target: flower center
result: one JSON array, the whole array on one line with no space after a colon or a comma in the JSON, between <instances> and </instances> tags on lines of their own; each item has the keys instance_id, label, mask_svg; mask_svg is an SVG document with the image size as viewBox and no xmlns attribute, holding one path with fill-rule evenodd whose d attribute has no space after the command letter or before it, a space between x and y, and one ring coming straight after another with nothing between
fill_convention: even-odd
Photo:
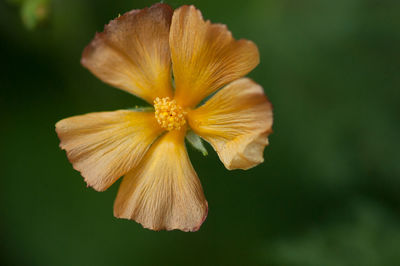
<instances>
[{"instance_id":1,"label":"flower center","mask_svg":"<svg viewBox=\"0 0 400 266\"><path fill-rule=\"evenodd\" d=\"M175 130L180 130L182 126L186 123L185 116L184 118L185 113L181 106L177 105L175 100L171 100L167 97L161 99L158 97L154 100L155 116L156 120L157 120L161 127L167 129L168 131Z\"/></svg>"}]
</instances>

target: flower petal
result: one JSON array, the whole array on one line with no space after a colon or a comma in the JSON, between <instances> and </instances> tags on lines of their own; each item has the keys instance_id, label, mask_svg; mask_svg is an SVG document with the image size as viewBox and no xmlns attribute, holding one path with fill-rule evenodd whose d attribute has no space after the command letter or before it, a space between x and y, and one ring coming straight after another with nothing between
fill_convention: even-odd
<instances>
[{"instance_id":1,"label":"flower petal","mask_svg":"<svg viewBox=\"0 0 400 266\"><path fill-rule=\"evenodd\" d=\"M168 41L170 24L173 10L167 5L159 3L147 8L140 10L133 10L113 20L105 27L104 32L96 34L95 38L85 49L82 56L81 63L86 67L95 75L103 81L140 97L151 103L157 97L166 97L172 95L171 82L171 66L170 53Z\"/></svg>"},{"instance_id":2,"label":"flower petal","mask_svg":"<svg viewBox=\"0 0 400 266\"><path fill-rule=\"evenodd\" d=\"M186 106L193 107L210 94L228 83L245 75L253 69L259 62L259 55L257 47L253 42L246 40L234 40L231 33L224 24L211 24L210 21L204 21L201 12L193 6L182 6L174 12L171 25L170 38L170 44L174 75L176 87L175 94L175 98L180 106Z\"/></svg>"},{"instance_id":3,"label":"flower petal","mask_svg":"<svg viewBox=\"0 0 400 266\"><path fill-rule=\"evenodd\" d=\"M184 231L197 231L205 219L207 214L208 208L200 182L190 162L184 144L184 131L170 131L158 140L151 148L137 168L134 169L123 178L114 206L114 215L119 218L131 219L141 223L143 227L155 230L169 230L178 229Z\"/></svg>"},{"instance_id":4,"label":"flower petal","mask_svg":"<svg viewBox=\"0 0 400 266\"><path fill-rule=\"evenodd\" d=\"M56 131L61 141L60 147L65 150L70 161L75 169L80 171L88 185L99 191L105 190L115 182L120 177L126 173L139 163L151 144L163 131L158 125L153 112L139 112L124 110L119 111L92 113L68 118L60 121L56 124Z\"/></svg>"},{"instance_id":5,"label":"flower petal","mask_svg":"<svg viewBox=\"0 0 400 266\"><path fill-rule=\"evenodd\" d=\"M217 152L221 160L227 169L247 169L255 166L263 161L263 151L268 142L268 136L272 131L271 129L273 121L272 116L272 106L264 94L262 87L247 78L243 78L233 82L218 92L202 106L188 113L189 126L198 134L210 143Z\"/></svg>"}]
</instances>

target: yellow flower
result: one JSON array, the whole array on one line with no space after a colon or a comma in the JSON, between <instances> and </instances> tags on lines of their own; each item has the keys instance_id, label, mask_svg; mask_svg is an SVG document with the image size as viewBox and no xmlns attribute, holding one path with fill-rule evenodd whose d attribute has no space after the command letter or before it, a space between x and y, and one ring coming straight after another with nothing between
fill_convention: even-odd
<instances>
[{"instance_id":1,"label":"yellow flower","mask_svg":"<svg viewBox=\"0 0 400 266\"><path fill-rule=\"evenodd\" d=\"M201 12L192 6L183 6L173 11L168 5L160 3L141 10L133 10L111 21L101 33L97 33L94 39L84 50L81 63L96 76L105 82L139 97L154 105L154 110L123 110L85 114L61 120L56 125L56 130L61 141L60 146L65 151L74 168L80 172L88 185L99 191L103 191L124 175L114 206L114 215L119 218L132 219L153 230L170 230L197 231L206 218L208 207L200 182L189 160L184 142L185 137L190 130L200 136L212 145L227 169L247 169L263 162L263 151L268 142L267 138L272 126L272 108L259 85L244 76L259 63L258 49L253 42L245 40L235 41L225 25L211 23L203 20ZM202 99L213 94L211 98L199 106ZM173 86L171 71L174 78Z\"/></svg>"}]
</instances>

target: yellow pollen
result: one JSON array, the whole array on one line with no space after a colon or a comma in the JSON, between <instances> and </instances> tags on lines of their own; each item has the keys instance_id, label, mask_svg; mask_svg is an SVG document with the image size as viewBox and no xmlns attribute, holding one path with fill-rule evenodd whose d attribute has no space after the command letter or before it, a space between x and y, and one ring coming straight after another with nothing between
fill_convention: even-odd
<instances>
[{"instance_id":1,"label":"yellow pollen","mask_svg":"<svg viewBox=\"0 0 400 266\"><path fill-rule=\"evenodd\" d=\"M185 125L186 121L184 117L185 113L181 107L177 105L175 100L171 100L167 97L161 99L158 97L154 100L155 116L156 120L157 120L161 127L167 129L168 131L175 130L179 130Z\"/></svg>"}]
</instances>

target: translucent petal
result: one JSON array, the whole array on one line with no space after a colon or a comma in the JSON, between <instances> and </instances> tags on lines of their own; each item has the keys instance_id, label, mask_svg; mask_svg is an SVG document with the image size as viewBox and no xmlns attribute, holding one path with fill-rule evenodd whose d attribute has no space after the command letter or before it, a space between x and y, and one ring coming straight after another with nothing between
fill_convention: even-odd
<instances>
[{"instance_id":1,"label":"translucent petal","mask_svg":"<svg viewBox=\"0 0 400 266\"><path fill-rule=\"evenodd\" d=\"M194 107L203 99L207 96L228 83L245 75L253 69L259 62L259 55L257 47L253 42L246 40L234 40L231 33L224 24L211 24L210 21L204 21L200 11L193 6L182 6L174 12L171 25L170 38L170 43L174 77L176 86L175 94L175 98L180 105L184 107Z\"/></svg>"},{"instance_id":2,"label":"translucent petal","mask_svg":"<svg viewBox=\"0 0 400 266\"><path fill-rule=\"evenodd\" d=\"M60 147L65 150L70 161L75 169L80 171L88 185L99 191L103 191L113 184L118 178L125 174L139 163L151 144L163 131L159 126L154 117L154 112L140 112L121 110L120 111L92 113L68 118L60 121L56 124L56 131L61 141Z\"/></svg>"},{"instance_id":3,"label":"translucent petal","mask_svg":"<svg viewBox=\"0 0 400 266\"><path fill-rule=\"evenodd\" d=\"M171 82L171 66L170 51L168 42L170 25L173 10L168 5L158 3L149 8L145 8L140 10L133 10L113 20L105 27L104 32L96 34L95 38L85 49L82 56L81 63L86 67L95 75L103 81L144 99L152 104L155 97L166 97L172 95Z\"/></svg>"},{"instance_id":4,"label":"translucent petal","mask_svg":"<svg viewBox=\"0 0 400 266\"><path fill-rule=\"evenodd\" d=\"M268 136L272 131L271 129L273 121L272 116L272 106L264 94L262 87L247 78L243 78L233 82L218 92L203 105L187 114L190 127L199 135L210 143L217 152L221 160L228 169L247 169L255 166L263 161L263 152L266 145L268 145Z\"/></svg>"},{"instance_id":5,"label":"translucent petal","mask_svg":"<svg viewBox=\"0 0 400 266\"><path fill-rule=\"evenodd\" d=\"M154 230L169 230L178 229L184 231L197 231L207 216L208 206L204 196L200 182L189 160L184 144L184 131L178 131L174 130L167 133L154 143L151 148L137 168L133 169L130 173L125 176L120 186L114 206L114 216L121 218L131 219L140 223L146 228Z\"/></svg>"}]
</instances>

